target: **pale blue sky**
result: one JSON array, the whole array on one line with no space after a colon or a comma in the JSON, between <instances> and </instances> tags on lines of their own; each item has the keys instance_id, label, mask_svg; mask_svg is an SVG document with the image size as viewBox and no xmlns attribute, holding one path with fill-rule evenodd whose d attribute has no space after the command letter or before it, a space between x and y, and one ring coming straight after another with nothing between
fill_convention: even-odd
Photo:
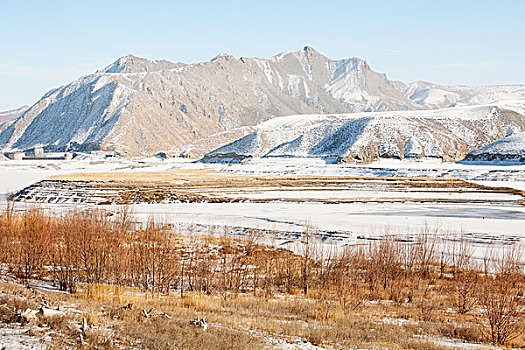
<instances>
[{"instance_id":1,"label":"pale blue sky","mask_svg":"<svg viewBox=\"0 0 525 350\"><path fill-rule=\"evenodd\" d=\"M367 60L374 70L386 73L389 78L404 81L425 80L443 84L500 84L525 83L525 1L521 0L391 1L272 1L133 1L52 1L13 1L1 0L0 8L0 111L35 102L47 91L107 65L119 57L130 53L152 59L165 59L189 63L206 60L224 52L237 56L265 57L309 45L328 57L337 58L357 56Z\"/></svg>"}]
</instances>

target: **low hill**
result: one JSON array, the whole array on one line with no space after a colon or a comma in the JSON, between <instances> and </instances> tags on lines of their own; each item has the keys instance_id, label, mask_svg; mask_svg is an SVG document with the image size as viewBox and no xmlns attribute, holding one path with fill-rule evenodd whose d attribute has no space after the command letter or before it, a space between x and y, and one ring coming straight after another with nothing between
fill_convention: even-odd
<instances>
[{"instance_id":1,"label":"low hill","mask_svg":"<svg viewBox=\"0 0 525 350\"><path fill-rule=\"evenodd\" d=\"M491 162L498 163L496 162L513 163L525 163L525 132L518 132L520 133L515 133L506 137L478 150L472 152L467 155L465 159L466 161L487 162Z\"/></svg>"},{"instance_id":2,"label":"low hill","mask_svg":"<svg viewBox=\"0 0 525 350\"><path fill-rule=\"evenodd\" d=\"M468 153L503 137L509 129L525 130L525 118L519 113L494 106L474 106L425 111L402 111L329 115L301 115L276 118L258 125L252 133L204 155L203 162L241 162L257 157L311 157L324 158L328 161L352 160L356 159L364 161L379 158L407 158L430 157L448 160L460 160Z\"/></svg>"}]
</instances>

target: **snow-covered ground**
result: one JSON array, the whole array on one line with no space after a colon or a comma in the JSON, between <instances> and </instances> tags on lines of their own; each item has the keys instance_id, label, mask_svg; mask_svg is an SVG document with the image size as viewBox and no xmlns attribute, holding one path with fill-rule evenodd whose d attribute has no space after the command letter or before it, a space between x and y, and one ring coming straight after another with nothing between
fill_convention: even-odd
<instances>
[{"instance_id":1,"label":"snow-covered ground","mask_svg":"<svg viewBox=\"0 0 525 350\"><path fill-rule=\"evenodd\" d=\"M292 175L337 176L401 177L426 177L452 179L453 178L462 179L473 182L482 182L486 185L494 185L522 189L525 185L525 165L497 165L487 164L442 162L434 159L417 160L402 160L384 159L368 164L326 164L322 159L306 158L256 158L245 164L200 164L202 168L206 169L224 171L247 175L265 175L269 176ZM189 166L198 167L199 164L192 164Z\"/></svg>"},{"instance_id":2,"label":"snow-covered ground","mask_svg":"<svg viewBox=\"0 0 525 350\"><path fill-rule=\"evenodd\" d=\"M401 193L387 190L380 193L362 189L358 191L340 190L336 188L301 191L283 191L279 188L251 189L242 196L256 198L332 198L377 197L394 198L402 196L414 199L403 202L338 203L273 201L269 203L196 203L136 204L131 207L137 219L143 221L153 217L166 222L179 223L184 227L196 225L202 228L227 226L238 228L255 228L280 231L282 240L287 240L286 231L292 237L302 232L306 224L313 225L325 239L327 244L342 245L355 243L363 237L371 237L387 233L414 236L425 230L436 231L443 236L463 234L479 245L503 245L515 242L525 242L525 205L518 204L520 196L506 193L447 193L431 192ZM204 164L182 159L162 160L152 158L136 160L123 159L102 160L60 161L39 163L24 161L7 161L0 163L0 189L3 193L18 190L34 182L52 175L73 173L159 171L182 169L204 169L237 174L264 175L366 176L460 178L485 185L497 187L508 187L525 190L525 166L500 166L445 163L433 161L403 161L385 160L367 165L327 165L322 160L306 159L258 159L246 164ZM418 196L429 198L449 198L461 200L461 203L417 202ZM61 210L74 207L72 205L47 204L49 208ZM119 210L113 206L104 206L109 210ZM24 208L27 204L19 203L18 208ZM468 202L475 199L479 202Z\"/></svg>"},{"instance_id":3,"label":"snow-covered ground","mask_svg":"<svg viewBox=\"0 0 525 350\"><path fill-rule=\"evenodd\" d=\"M368 164L326 164L322 159L308 158L257 158L245 164L213 164L199 163L192 159L172 158L164 161L156 158L134 159L115 159L90 158L82 160L62 161L0 161L0 193L16 191L44 178L55 175L79 173L104 172L112 172L163 171L177 169L204 169L246 175L263 175L272 176L295 175L336 176L412 177L457 178L467 180L472 182L523 189L525 188L525 165L497 165L487 164L442 162L434 159L417 160L400 160L384 159Z\"/></svg>"},{"instance_id":4,"label":"snow-covered ground","mask_svg":"<svg viewBox=\"0 0 525 350\"><path fill-rule=\"evenodd\" d=\"M433 159L417 160L402 160L384 159L368 164L327 164L322 159L312 158L257 158L245 164L210 164L196 162L192 159L174 158L162 160L156 158L134 159L104 159L95 157L82 160L60 161L0 161L0 194L19 190L35 182L54 175L99 172L113 172L162 171L178 169L201 169L218 171L244 175L261 175L272 176L295 175L336 176L412 177L457 178L487 185L492 185L524 189L525 185L525 165L495 165L484 163L459 163L443 162Z\"/></svg>"},{"instance_id":5,"label":"snow-covered ground","mask_svg":"<svg viewBox=\"0 0 525 350\"><path fill-rule=\"evenodd\" d=\"M335 243L351 244L356 242L357 236L377 236L385 233L396 234L417 234L426 229L437 230L442 234L456 234L461 233L471 236L489 236L495 241L499 240L498 236L513 237L525 236L525 208L507 207L485 207L430 204L370 203L334 204L304 203L214 203L182 203L180 204L142 204L133 206L135 214L145 220L152 216L171 222L179 222L226 226L240 226L282 231L302 232L307 224L323 232L339 232L338 238L346 234L347 240Z\"/></svg>"},{"instance_id":6,"label":"snow-covered ground","mask_svg":"<svg viewBox=\"0 0 525 350\"><path fill-rule=\"evenodd\" d=\"M51 336L39 337L35 337L28 334L30 327L14 326L9 327L0 327L0 348L8 350L37 349L49 349L51 345Z\"/></svg>"},{"instance_id":7,"label":"snow-covered ground","mask_svg":"<svg viewBox=\"0 0 525 350\"><path fill-rule=\"evenodd\" d=\"M86 159L66 161L59 160L45 161L38 160L0 161L0 194L17 191L36 182L51 176L76 173L87 173L120 171L140 171L144 170L151 171L162 171L173 166L173 164L164 163L157 159L144 160L135 160L111 158L106 159L91 157Z\"/></svg>"}]
</instances>

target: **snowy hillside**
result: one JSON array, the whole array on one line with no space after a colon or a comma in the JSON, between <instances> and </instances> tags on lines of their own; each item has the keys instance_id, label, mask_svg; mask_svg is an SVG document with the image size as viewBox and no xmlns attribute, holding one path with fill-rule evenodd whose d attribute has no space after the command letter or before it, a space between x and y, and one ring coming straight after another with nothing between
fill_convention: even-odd
<instances>
[{"instance_id":1,"label":"snowy hillside","mask_svg":"<svg viewBox=\"0 0 525 350\"><path fill-rule=\"evenodd\" d=\"M83 77L70 84L49 92L36 104L32 107L19 119L0 134L0 143L23 149L32 147L36 145L55 146L61 148L79 145L86 147L100 143L111 131L120 116L120 112L131 96L131 90L119 84L106 75L95 74Z\"/></svg>"},{"instance_id":2,"label":"snowy hillside","mask_svg":"<svg viewBox=\"0 0 525 350\"><path fill-rule=\"evenodd\" d=\"M510 129L525 130L525 118L515 112L492 106L475 106L426 111L404 111L346 114L340 115L299 115L272 119L256 127L254 132L240 139L209 153L202 160L206 162L240 162L256 157L312 157L325 158L329 161L360 159L367 160L378 158L407 158L430 157L448 160L462 159L465 154L502 137Z\"/></svg>"},{"instance_id":3,"label":"snowy hillside","mask_svg":"<svg viewBox=\"0 0 525 350\"><path fill-rule=\"evenodd\" d=\"M525 163L525 132L518 132L506 137L476 151L472 152L466 156L465 160L468 161L494 162L517 163Z\"/></svg>"},{"instance_id":4,"label":"snowy hillside","mask_svg":"<svg viewBox=\"0 0 525 350\"><path fill-rule=\"evenodd\" d=\"M298 50L282 53L270 58L236 58L224 53L207 62L187 64L158 60L153 61L130 55L121 58L103 69L48 92L19 119L0 129L0 149L7 150L46 146L53 149L108 149L131 155L150 155L162 150L175 149L190 144L182 153L193 154L214 149L236 138L227 138L232 130L257 125L275 117L302 114L321 114L432 109L452 106L484 104L506 101L505 108L525 113L525 90L523 85L487 87L446 87L420 82L407 85L401 82L391 81L385 75L373 71L368 63L356 57L338 60L329 59L308 46ZM207 136L224 133L212 142Z\"/></svg>"},{"instance_id":5,"label":"snowy hillside","mask_svg":"<svg viewBox=\"0 0 525 350\"><path fill-rule=\"evenodd\" d=\"M29 107L29 106L24 105L22 107L8 111L0 112L0 132L7 128L7 125L23 114Z\"/></svg>"}]
</instances>

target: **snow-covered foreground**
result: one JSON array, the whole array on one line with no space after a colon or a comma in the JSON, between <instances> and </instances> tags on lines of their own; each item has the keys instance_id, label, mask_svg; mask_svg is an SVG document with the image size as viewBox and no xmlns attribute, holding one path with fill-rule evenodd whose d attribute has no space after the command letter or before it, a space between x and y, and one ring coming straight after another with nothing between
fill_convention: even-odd
<instances>
[{"instance_id":1,"label":"snow-covered foreground","mask_svg":"<svg viewBox=\"0 0 525 350\"><path fill-rule=\"evenodd\" d=\"M166 222L182 224L186 228L195 225L206 231L206 227L236 227L241 234L244 227L280 231L279 245L302 232L307 223L319 231L326 243L335 245L354 244L364 237L369 238L386 233L414 236L425 230L445 236L463 234L480 246L499 245L516 242L525 242L525 206L519 204L519 196L501 193L427 193L423 191L414 193L385 192L375 193L363 189L359 191L340 190L336 188L322 191L283 191L279 188L272 188L263 192L254 187L251 192L242 194L248 198L291 198L297 201L272 201L268 203L194 203L136 204L131 207L138 220L143 221L153 217ZM111 171L130 172L163 171L181 169L203 169L245 175L267 175L366 176L460 178L485 185L525 190L525 166L495 166L443 163L432 161L413 162L393 161L382 161L367 165L328 165L319 160L277 159L255 160L246 164L227 165L195 163L187 160L173 159L162 161L157 159L123 160L115 159L110 161L90 160L63 162L32 163L25 161L0 163L1 192L18 190L38 180L57 174L103 172ZM410 199L403 202L364 202L331 204L320 201L301 202L298 198L347 198L372 197L394 198L400 196ZM420 202L418 196L429 198L445 197L462 201L455 203L424 201ZM74 207L74 205L46 204L52 210L61 210ZM113 206L101 206L108 210L119 210ZM29 204L19 203L18 208L25 208Z\"/></svg>"}]
</instances>

